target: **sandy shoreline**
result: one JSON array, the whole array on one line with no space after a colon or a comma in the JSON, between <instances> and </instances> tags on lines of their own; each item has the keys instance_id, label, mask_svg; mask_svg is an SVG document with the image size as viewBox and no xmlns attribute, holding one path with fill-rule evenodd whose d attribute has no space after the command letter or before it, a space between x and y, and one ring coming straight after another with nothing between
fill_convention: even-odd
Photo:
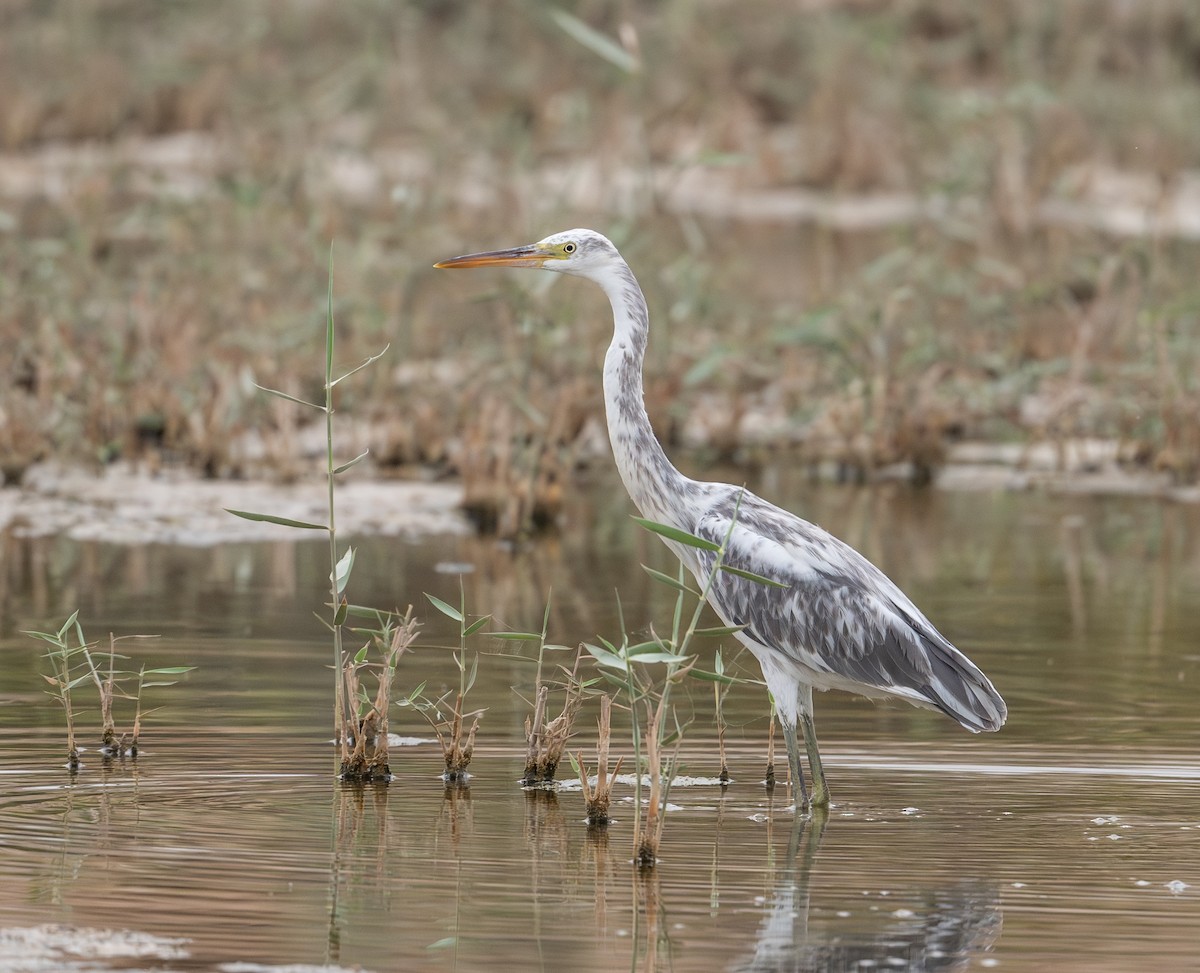
<instances>
[{"instance_id":1,"label":"sandy shoreline","mask_svg":"<svg viewBox=\"0 0 1200 973\"><path fill-rule=\"evenodd\" d=\"M313 523L325 523L327 494L321 479L295 484L204 479L184 469L149 475L119 464L97 472L45 465L30 469L20 486L0 490L0 528L20 537L64 535L75 540L127 544L161 543L204 546L223 543L318 538L325 535L233 517L225 508L253 511ZM470 534L471 527L459 509L463 490L457 484L358 480L339 485L337 500L338 531L342 536L371 535L413 538L435 534Z\"/></svg>"}]
</instances>

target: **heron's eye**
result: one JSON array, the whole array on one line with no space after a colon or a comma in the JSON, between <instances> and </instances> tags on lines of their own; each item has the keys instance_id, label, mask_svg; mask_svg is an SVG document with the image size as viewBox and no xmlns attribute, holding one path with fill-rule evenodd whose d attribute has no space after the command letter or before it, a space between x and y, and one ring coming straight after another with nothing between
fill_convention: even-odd
<instances>
[{"instance_id":1,"label":"heron's eye","mask_svg":"<svg viewBox=\"0 0 1200 973\"><path fill-rule=\"evenodd\" d=\"M567 242L569 243L564 244L563 249L564 253L571 254L575 252L577 248L576 244L572 242Z\"/></svg>"}]
</instances>

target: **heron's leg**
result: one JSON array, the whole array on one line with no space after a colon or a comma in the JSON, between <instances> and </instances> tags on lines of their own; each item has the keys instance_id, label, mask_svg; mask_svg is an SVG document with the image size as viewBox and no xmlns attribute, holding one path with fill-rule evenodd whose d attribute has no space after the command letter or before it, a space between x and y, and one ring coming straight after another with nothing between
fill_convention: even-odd
<instances>
[{"instance_id":1,"label":"heron's leg","mask_svg":"<svg viewBox=\"0 0 1200 973\"><path fill-rule=\"evenodd\" d=\"M829 803L829 795L818 746L813 719L812 687L802 683L798 688L798 707L799 711L798 728L803 732L811 777L813 782L812 806L827 807Z\"/></svg>"},{"instance_id":2,"label":"heron's leg","mask_svg":"<svg viewBox=\"0 0 1200 973\"><path fill-rule=\"evenodd\" d=\"M829 793L820 755L811 710L802 709L800 715L800 723L803 730L810 771L813 781L813 790L812 805L819 807L829 807Z\"/></svg>"},{"instance_id":3,"label":"heron's leg","mask_svg":"<svg viewBox=\"0 0 1200 973\"><path fill-rule=\"evenodd\" d=\"M787 747L790 773L792 784L792 794L797 812L808 810L810 803L800 760L799 745L800 724L796 722L789 726L781 720Z\"/></svg>"}]
</instances>

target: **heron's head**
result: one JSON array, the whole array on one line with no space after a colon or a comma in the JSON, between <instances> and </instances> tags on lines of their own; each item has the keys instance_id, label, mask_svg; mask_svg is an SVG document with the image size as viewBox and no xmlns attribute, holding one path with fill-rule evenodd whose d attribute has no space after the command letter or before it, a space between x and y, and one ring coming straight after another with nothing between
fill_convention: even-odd
<instances>
[{"instance_id":1,"label":"heron's head","mask_svg":"<svg viewBox=\"0 0 1200 973\"><path fill-rule=\"evenodd\" d=\"M603 235L589 229L575 229L556 233L536 243L503 250L490 251L465 255L438 262L433 266L444 269L461 269L481 267L529 267L586 277L597 281L621 259L614 245Z\"/></svg>"}]
</instances>

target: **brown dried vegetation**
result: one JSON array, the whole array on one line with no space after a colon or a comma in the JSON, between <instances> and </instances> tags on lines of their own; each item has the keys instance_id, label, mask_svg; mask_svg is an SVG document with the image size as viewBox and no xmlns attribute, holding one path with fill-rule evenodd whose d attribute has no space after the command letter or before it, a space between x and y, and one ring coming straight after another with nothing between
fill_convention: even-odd
<instances>
[{"instance_id":1,"label":"brown dried vegetation","mask_svg":"<svg viewBox=\"0 0 1200 973\"><path fill-rule=\"evenodd\" d=\"M374 639L381 653L378 663L356 658L345 660L342 671L343 698L347 703L340 732L341 750L339 777L344 780L358 783L385 782L391 779L388 738L389 728L389 711L396 668L401 658L415 641L420 628L410 609L390 628L390 636L385 645ZM376 691L373 699L368 701L361 685L361 674L368 669L373 670L376 677ZM361 708L359 704L369 702L366 712L359 715Z\"/></svg>"},{"instance_id":2,"label":"brown dried vegetation","mask_svg":"<svg viewBox=\"0 0 1200 973\"><path fill-rule=\"evenodd\" d=\"M585 819L590 827L599 828L607 825L610 821L609 811L613 783L620 770L624 758L618 758L610 773L609 766L609 751L611 739L611 716L612 698L606 694L601 696L596 751L596 784L592 786L582 752L578 754L576 760L586 808Z\"/></svg>"},{"instance_id":3,"label":"brown dried vegetation","mask_svg":"<svg viewBox=\"0 0 1200 973\"><path fill-rule=\"evenodd\" d=\"M558 716L548 720L546 716L546 706L550 687L544 685L538 688L533 716L526 718L525 729L527 744L526 764L522 779L523 786L535 786L548 784L554 781L558 765L566 751L576 717L584 698L577 682L569 682L566 688L563 707Z\"/></svg>"},{"instance_id":4,"label":"brown dried vegetation","mask_svg":"<svg viewBox=\"0 0 1200 973\"><path fill-rule=\"evenodd\" d=\"M445 770L442 778L449 783L465 783L469 778L468 769L472 758L475 739L481 717L479 713L463 714L463 695L458 693L455 700L455 707L446 726L433 725L443 751ZM463 731L467 721L471 721L469 730Z\"/></svg>"},{"instance_id":5,"label":"brown dried vegetation","mask_svg":"<svg viewBox=\"0 0 1200 973\"><path fill-rule=\"evenodd\" d=\"M4 347L0 442L6 483L43 458L189 464L213 476L298 475L295 418L255 392L254 381L304 396L313 353L305 323L319 316L328 243L335 240L346 361L366 356L392 336L403 367L351 392L343 405L364 417L378 473L416 462L468 481L468 507L480 525L511 537L557 520L562 490L589 453L600 409L595 370L607 320L596 297L531 290L517 318L474 304L427 268L432 260L467 247L520 242L586 218L616 237L646 286L656 322L647 375L656 421L731 460L746 459L747 444L798 445L856 478L902 462L925 479L954 439L1118 438L1125 461L1188 482L1200 475L1195 243L1173 234L1174 214L1195 205L1193 162L1200 154L1200 7L1186 0L1133 4L1109 0L767 4L751 19L737 2L580 8L577 15L612 37L635 37L641 56L637 83L540 19L540 9L454 2L367 7L274 0L260 8L105 0L57 17L32 0L15 0L0 12L0 335ZM786 202L813 192L910 199L912 222L865 234L728 218L758 192ZM1131 209L1134 231L1096 229ZM702 396L717 386L723 403L704 414ZM454 364L413 380L412 364Z\"/></svg>"}]
</instances>

